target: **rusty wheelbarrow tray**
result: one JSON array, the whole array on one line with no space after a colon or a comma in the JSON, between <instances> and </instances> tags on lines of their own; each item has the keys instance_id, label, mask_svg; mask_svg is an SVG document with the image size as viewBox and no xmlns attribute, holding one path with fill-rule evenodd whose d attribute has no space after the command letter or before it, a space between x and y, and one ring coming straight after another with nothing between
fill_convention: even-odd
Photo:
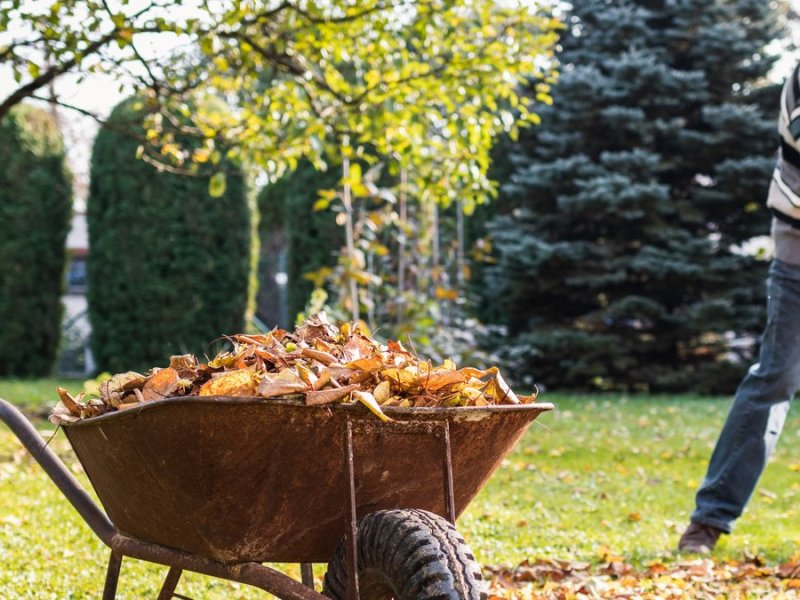
<instances>
[{"instance_id":1,"label":"rusty wheelbarrow tray","mask_svg":"<svg viewBox=\"0 0 800 600\"><path fill-rule=\"evenodd\" d=\"M277 399L192 397L157 401L63 427L106 512L98 507L17 409L0 398L0 419L6 422L111 552L103 599L114 599L122 556L126 556L171 566L158 599L171 598L183 569L252 585L286 599L324 598L313 589L311 563L328 561L342 537L346 539L350 597L359 597L355 563L357 518L376 511L399 508L424 509L454 522L538 415L553 408L550 403L450 408L385 408L393 422L382 422L360 405L342 404L308 407L298 398ZM260 563L295 562L302 563L303 584Z\"/></svg>"}]
</instances>

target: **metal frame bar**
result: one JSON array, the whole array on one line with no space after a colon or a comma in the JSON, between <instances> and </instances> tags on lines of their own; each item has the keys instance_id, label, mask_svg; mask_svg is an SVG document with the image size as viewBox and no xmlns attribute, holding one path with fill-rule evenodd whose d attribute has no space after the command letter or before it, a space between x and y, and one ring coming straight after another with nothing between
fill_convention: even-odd
<instances>
[{"instance_id":1,"label":"metal frame bar","mask_svg":"<svg viewBox=\"0 0 800 600\"><path fill-rule=\"evenodd\" d=\"M109 561L106 574L106 578L103 593L102 600L114 600L116 593L120 571L121 569L122 556L112 551L109 557Z\"/></svg>"},{"instance_id":2,"label":"metal frame bar","mask_svg":"<svg viewBox=\"0 0 800 600\"><path fill-rule=\"evenodd\" d=\"M300 567L301 569L301 579L302 583L313 590L314 588L313 563L301 563Z\"/></svg>"},{"instance_id":3,"label":"metal frame bar","mask_svg":"<svg viewBox=\"0 0 800 600\"><path fill-rule=\"evenodd\" d=\"M346 422L346 471L348 479L347 492L348 507L347 516L347 525L345 533L346 545L346 555L348 578L346 596L347 600L360 600L359 585L357 573L357 521L354 467L353 434L353 424L351 419L348 415Z\"/></svg>"},{"instance_id":4,"label":"metal frame bar","mask_svg":"<svg viewBox=\"0 0 800 600\"><path fill-rule=\"evenodd\" d=\"M183 570L176 567L170 567L169 571L158 596L157 600L171 600L174 596L175 591L180 580Z\"/></svg>"},{"instance_id":5,"label":"metal frame bar","mask_svg":"<svg viewBox=\"0 0 800 600\"><path fill-rule=\"evenodd\" d=\"M344 442L346 474L346 497L348 502L345 533L346 553L346 563L348 578L346 594L347 600L360 600L359 587L357 572L357 511L354 468L355 461L353 445L354 426L365 422L361 420L355 420L348 414L344 434ZM449 420L416 422L408 421L398 422L392 425L392 433L417 434L424 433L438 437L442 440L443 458L442 468L445 508L449 522L454 525L456 518L454 487ZM369 431L374 429L368 422L364 430Z\"/></svg>"}]
</instances>

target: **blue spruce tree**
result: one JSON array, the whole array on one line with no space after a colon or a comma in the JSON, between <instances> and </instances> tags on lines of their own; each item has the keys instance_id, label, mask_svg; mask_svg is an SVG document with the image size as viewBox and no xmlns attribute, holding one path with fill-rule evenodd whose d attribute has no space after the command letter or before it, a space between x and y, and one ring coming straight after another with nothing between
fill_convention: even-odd
<instances>
[{"instance_id":1,"label":"blue spruce tree","mask_svg":"<svg viewBox=\"0 0 800 600\"><path fill-rule=\"evenodd\" d=\"M499 262L487 274L487 290L500 299L512 337L505 356L517 379L530 375L550 388L730 391L747 365L732 355L730 339L757 335L761 324L766 263L736 250L748 239L768 232L769 216L763 203L774 163L778 86L766 80L777 58L766 53L765 46L781 35L781 18L773 4L754 1L584 0L572 4L562 42L561 75L553 94L555 105L541 112L543 122L511 148L512 173L503 188L503 213L491 225Z\"/></svg>"}]
</instances>

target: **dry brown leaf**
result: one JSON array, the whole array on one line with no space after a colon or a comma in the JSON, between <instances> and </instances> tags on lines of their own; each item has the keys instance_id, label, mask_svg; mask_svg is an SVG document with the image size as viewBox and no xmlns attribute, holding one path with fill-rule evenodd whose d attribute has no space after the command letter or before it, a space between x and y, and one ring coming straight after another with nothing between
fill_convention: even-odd
<instances>
[{"instance_id":1,"label":"dry brown leaf","mask_svg":"<svg viewBox=\"0 0 800 600\"><path fill-rule=\"evenodd\" d=\"M143 386L142 391L144 402L164 399L172 395L178 387L179 375L175 369L168 367L159 370L152 375Z\"/></svg>"},{"instance_id":2,"label":"dry brown leaf","mask_svg":"<svg viewBox=\"0 0 800 600\"><path fill-rule=\"evenodd\" d=\"M305 392L306 405L319 405L328 404L344 398L350 395L351 392L358 389L360 385L354 384L338 388L334 388L318 391Z\"/></svg>"},{"instance_id":3,"label":"dry brown leaf","mask_svg":"<svg viewBox=\"0 0 800 600\"><path fill-rule=\"evenodd\" d=\"M175 355L170 357L169 367L177 371L186 370L193 370L197 368L198 364L197 358L190 354L185 354L183 355Z\"/></svg>"},{"instance_id":4,"label":"dry brown leaf","mask_svg":"<svg viewBox=\"0 0 800 600\"><path fill-rule=\"evenodd\" d=\"M57 387L57 392L64 407L73 415L80 417L81 415L81 407L79 404L65 388Z\"/></svg>"},{"instance_id":5,"label":"dry brown leaf","mask_svg":"<svg viewBox=\"0 0 800 600\"><path fill-rule=\"evenodd\" d=\"M299 377L306 383L313 388L318 379L317 375L309 368L302 364L297 364L296 366Z\"/></svg>"},{"instance_id":6,"label":"dry brown leaf","mask_svg":"<svg viewBox=\"0 0 800 600\"><path fill-rule=\"evenodd\" d=\"M456 371L437 370L421 375L417 380L417 384L424 388L427 392L435 392L447 386L460 383L465 383L468 379L467 374L461 371Z\"/></svg>"},{"instance_id":7,"label":"dry brown leaf","mask_svg":"<svg viewBox=\"0 0 800 600\"><path fill-rule=\"evenodd\" d=\"M301 392L309 391L310 386L297 375L289 369L284 369L276 375L270 374L265 375L258 386L257 391L258 395L266 398L286 395Z\"/></svg>"},{"instance_id":8,"label":"dry brown leaf","mask_svg":"<svg viewBox=\"0 0 800 600\"><path fill-rule=\"evenodd\" d=\"M305 357L315 360L323 365L328 366L338 362L336 358L327 352L316 350L309 348L302 348L299 353Z\"/></svg>"},{"instance_id":9,"label":"dry brown leaf","mask_svg":"<svg viewBox=\"0 0 800 600\"><path fill-rule=\"evenodd\" d=\"M345 366L348 368L358 371L367 371L367 372L380 370L385 367L384 363L379 356L372 356L368 357L365 357L349 362Z\"/></svg>"},{"instance_id":10,"label":"dry brown leaf","mask_svg":"<svg viewBox=\"0 0 800 600\"><path fill-rule=\"evenodd\" d=\"M256 395L259 378L254 369L248 368L249 369L236 370L223 373L219 376L203 384L199 391L199 396L234 396L251 397Z\"/></svg>"},{"instance_id":11,"label":"dry brown leaf","mask_svg":"<svg viewBox=\"0 0 800 600\"><path fill-rule=\"evenodd\" d=\"M368 335L365 324L347 324L338 329L330 324L324 314L314 316L292 333L277 329L266 334L225 336L233 345L233 351L220 353L206 364L202 364L192 355L171 356L169 368L151 370L147 376L132 372L118 374L100 385L100 399L84 404L68 395L53 413L54 422L96 416L110 410L129 407L173 396L260 396L270 398L304 392L308 404L323 404L344 399L356 392L352 397L384 419L381 405L410 407L477 406L519 402L495 367L485 370L470 368L457 369L450 359L435 368L431 362L420 360L406 350L400 342L390 341L382 345ZM533 402L535 395L521 398L526 402Z\"/></svg>"}]
</instances>

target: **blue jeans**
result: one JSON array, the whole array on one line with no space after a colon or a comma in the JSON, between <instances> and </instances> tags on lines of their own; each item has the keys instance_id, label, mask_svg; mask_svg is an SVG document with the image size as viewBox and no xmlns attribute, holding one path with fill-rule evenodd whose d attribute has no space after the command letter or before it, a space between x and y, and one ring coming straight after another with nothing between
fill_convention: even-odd
<instances>
[{"instance_id":1,"label":"blue jeans","mask_svg":"<svg viewBox=\"0 0 800 600\"><path fill-rule=\"evenodd\" d=\"M775 259L770 267L768 283L767 324L762 337L759 362L752 366L738 388L728 416L710 460L706 477L696 495L696 509L691 517L692 521L712 526L730 533L734 520L741 515L774 448L783 427L790 403L800 384L800 266Z\"/></svg>"}]
</instances>

